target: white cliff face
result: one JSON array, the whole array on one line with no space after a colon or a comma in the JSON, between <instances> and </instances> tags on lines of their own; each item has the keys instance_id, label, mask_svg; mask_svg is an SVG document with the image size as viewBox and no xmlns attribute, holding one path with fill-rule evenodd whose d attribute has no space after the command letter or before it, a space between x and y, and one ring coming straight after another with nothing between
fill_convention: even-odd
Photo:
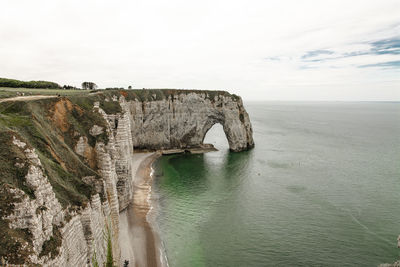
<instances>
[{"instance_id":1,"label":"white cliff face","mask_svg":"<svg viewBox=\"0 0 400 267\"><path fill-rule=\"evenodd\" d=\"M106 254L107 252L105 234L109 224L110 210L107 202L101 204L100 198L98 194L95 194L88 205L81 213L72 214L72 219L61 228L62 242L61 246L59 250L59 255L53 259L46 257L41 258L41 263L45 266L92 266L92 260L95 256L98 262L102 263L106 261Z\"/></svg>"},{"instance_id":2,"label":"white cliff face","mask_svg":"<svg viewBox=\"0 0 400 267\"><path fill-rule=\"evenodd\" d=\"M250 121L240 98L218 95L212 99L205 93L181 93L167 99L141 102L137 100L127 102L123 96L115 96L107 100L117 102L121 107L121 112L117 114L106 114L100 107L100 102L94 103L94 111L100 113L106 121L106 127L93 124L88 133L94 137L106 133L108 141L97 141L94 147L90 146L87 136L76 134L77 141L73 148L76 154L82 157L87 165L98 172L101 179L91 176L80 177L83 182L92 186L96 193L85 206L76 211L70 212L68 208L63 210L45 173L37 154L22 141L14 137L13 144L23 150L27 159L25 163L17 162L15 166L21 168L28 167L28 172L25 178L27 186L33 191L35 198L31 198L23 191L15 188L12 193L21 200L16 202L12 214L8 216L10 227L28 229L32 234L33 253L30 257L30 263L48 266L91 266L94 254L100 264L105 263L107 242L105 235L109 230L112 238L114 260L117 264L121 262L119 242L119 212L125 209L132 200L134 179L132 161L134 147L150 149L167 149L196 147L201 145L208 130L216 123L222 123L231 151L245 150L254 146ZM51 238L55 227L59 230L62 239L58 255L40 255L44 243ZM104 196L102 201L99 194Z\"/></svg>"},{"instance_id":3,"label":"white cliff face","mask_svg":"<svg viewBox=\"0 0 400 267\"><path fill-rule=\"evenodd\" d=\"M129 106L131 117L131 127L134 147L152 149L167 149L195 147L202 144L206 133L214 124L218 123L222 124L231 150L236 151L245 150L254 147L254 142L252 136L252 129L248 115L243 106L241 99L236 99L230 96L218 95L211 99L204 93L192 93L171 96L167 99L163 100L141 102L137 101L130 101Z\"/></svg>"},{"instance_id":4,"label":"white cliff face","mask_svg":"<svg viewBox=\"0 0 400 267\"><path fill-rule=\"evenodd\" d=\"M132 137L131 120L129 109L129 105L122 96L119 101L123 113L114 115L107 115L107 119L114 136L116 154L115 169L117 176L117 186L119 205L120 210L125 209L131 201L133 196L132 177L133 176L132 169L133 141Z\"/></svg>"},{"instance_id":5,"label":"white cliff face","mask_svg":"<svg viewBox=\"0 0 400 267\"><path fill-rule=\"evenodd\" d=\"M13 228L28 229L32 236L33 253L29 257L30 264L39 264L45 266L91 266L93 256L95 255L99 263L105 262L106 256L106 241L104 233L112 226L111 220L112 216L108 201L101 203L99 195L97 194L93 196L90 202L80 213L73 213L68 215L72 218L67 222L64 217L67 211L63 210L55 195L47 177L44 175L41 163L37 155L33 149L28 148L26 144L14 137L13 144L23 149L28 161L28 172L25 178L27 186L33 190L35 198L32 199L19 189L9 189L11 194L20 200L15 202L13 212L4 219L9 220L9 226ZM47 255L41 256L43 243L53 237L53 227L58 227L61 234L62 240L58 255ZM25 164L20 164L21 169Z\"/></svg>"},{"instance_id":6,"label":"white cliff face","mask_svg":"<svg viewBox=\"0 0 400 267\"><path fill-rule=\"evenodd\" d=\"M35 199L32 199L25 194L21 189L17 191L22 202L15 203L14 208L14 212L6 218L10 221L9 227L16 228L27 229L32 233L33 247L34 254L33 254L31 259L33 262L38 261L38 256L42 249L42 244L53 235L53 225L59 226L62 221L64 215L59 201L55 198L55 194L47 178L44 173L41 163L34 149L28 148L26 144L18 139L14 135L13 140L13 144L23 150L27 159L28 171L25 177L27 186L33 190Z\"/></svg>"}]
</instances>

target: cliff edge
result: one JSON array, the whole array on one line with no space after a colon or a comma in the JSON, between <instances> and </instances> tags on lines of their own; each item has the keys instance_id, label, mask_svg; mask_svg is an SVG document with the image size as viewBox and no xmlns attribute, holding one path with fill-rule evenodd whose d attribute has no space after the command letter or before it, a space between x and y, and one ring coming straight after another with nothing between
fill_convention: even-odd
<instances>
[{"instance_id":1,"label":"cliff edge","mask_svg":"<svg viewBox=\"0 0 400 267\"><path fill-rule=\"evenodd\" d=\"M166 149L187 149L201 146L208 130L216 123L222 124L231 151L240 151L254 147L251 124L240 97L221 91L177 90L115 90L94 92L89 95L18 101L4 101L0 103L0 212L0 260L10 265L15 264L55 266L91 266L94 261L105 262L107 255L107 235L111 238L114 263L121 264L119 244L119 212L125 209L133 198L132 186L135 178L132 172L132 155L135 149L161 150Z\"/></svg>"}]
</instances>

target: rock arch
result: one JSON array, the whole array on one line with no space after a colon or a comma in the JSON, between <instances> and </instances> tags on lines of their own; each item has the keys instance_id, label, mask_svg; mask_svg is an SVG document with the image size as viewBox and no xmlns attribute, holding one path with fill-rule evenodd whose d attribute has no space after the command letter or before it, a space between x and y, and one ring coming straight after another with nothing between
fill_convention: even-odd
<instances>
[{"instance_id":1,"label":"rock arch","mask_svg":"<svg viewBox=\"0 0 400 267\"><path fill-rule=\"evenodd\" d=\"M224 135L227 145L228 143L226 136L226 135L223 129L223 125L219 122L218 122L214 124L206 131L205 132L202 142L204 144L206 141L207 137L210 133L212 130L212 129L216 130L218 129L218 133L220 133L222 132L223 136ZM216 128L217 128L217 129L213 129Z\"/></svg>"},{"instance_id":2,"label":"rock arch","mask_svg":"<svg viewBox=\"0 0 400 267\"><path fill-rule=\"evenodd\" d=\"M244 108L241 98L228 94L215 95L212 99L206 91L203 93L181 93L177 95L171 96L167 99L142 102L138 101L134 101L130 102L131 125L134 147L138 148L157 149L181 149L197 147L203 144L204 138L209 129L216 123L220 123L223 127L224 132L228 141L230 150L235 152L249 149L255 146L252 135L252 129L249 117Z\"/></svg>"}]
</instances>

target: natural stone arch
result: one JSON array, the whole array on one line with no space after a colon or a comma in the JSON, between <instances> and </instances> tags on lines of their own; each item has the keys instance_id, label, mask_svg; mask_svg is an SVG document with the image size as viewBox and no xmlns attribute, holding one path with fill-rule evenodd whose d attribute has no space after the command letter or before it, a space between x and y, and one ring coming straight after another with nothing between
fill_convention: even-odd
<instances>
[{"instance_id":1,"label":"natural stone arch","mask_svg":"<svg viewBox=\"0 0 400 267\"><path fill-rule=\"evenodd\" d=\"M222 150L223 151L227 149L229 149L229 143L226 135L224 131L223 126L221 123L216 123L206 132L202 143L206 146L203 146L207 148L207 146L211 145L218 150Z\"/></svg>"},{"instance_id":2,"label":"natural stone arch","mask_svg":"<svg viewBox=\"0 0 400 267\"><path fill-rule=\"evenodd\" d=\"M215 127L220 128L219 131L222 131L222 135L223 135L226 141L226 145L229 146L229 145L226 135L224 131L223 126L220 122L217 122L215 123L210 127L207 126L208 129L205 131L202 142L200 143L205 144L206 140L208 135L210 135L210 133Z\"/></svg>"},{"instance_id":3,"label":"natural stone arch","mask_svg":"<svg viewBox=\"0 0 400 267\"><path fill-rule=\"evenodd\" d=\"M227 139L227 136L224 127L224 120L220 118L213 118L213 116L210 116L208 120L207 119L201 130L199 133L199 136L201 136L201 144L205 143L204 142L204 140L208 132L214 125L218 124L222 125L224 132L225 135Z\"/></svg>"},{"instance_id":4,"label":"natural stone arch","mask_svg":"<svg viewBox=\"0 0 400 267\"><path fill-rule=\"evenodd\" d=\"M229 145L230 151L239 151L246 150L254 146L252 135L252 129L248 115L240 101L237 109L222 109L216 108L212 110L204 119L204 124L199 133L201 137L201 142L196 141L193 143L203 144L205 137L207 133L214 125L218 123L222 125L224 133Z\"/></svg>"},{"instance_id":5,"label":"natural stone arch","mask_svg":"<svg viewBox=\"0 0 400 267\"><path fill-rule=\"evenodd\" d=\"M132 115L132 134L134 147L138 148L157 149L183 149L197 147L203 144L204 138L207 132L214 124L219 123L222 125L231 151L240 151L252 148L254 145L252 134L252 129L249 117L243 106L242 100L238 97L230 95L217 95L212 99L205 93L181 93L168 99L162 100L141 102L135 101L130 103L130 108Z\"/></svg>"}]
</instances>

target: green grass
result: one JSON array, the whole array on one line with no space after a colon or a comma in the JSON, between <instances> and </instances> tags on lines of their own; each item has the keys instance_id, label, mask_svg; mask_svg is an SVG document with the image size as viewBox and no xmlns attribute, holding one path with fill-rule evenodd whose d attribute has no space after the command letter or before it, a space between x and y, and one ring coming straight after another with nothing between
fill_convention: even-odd
<instances>
[{"instance_id":1,"label":"green grass","mask_svg":"<svg viewBox=\"0 0 400 267\"><path fill-rule=\"evenodd\" d=\"M25 142L30 146L36 149L45 171L60 203L65 207L70 204L76 206L84 206L92 194L96 193L92 187L82 182L82 177L87 176L94 176L99 178L97 172L89 167L80 156L76 155L73 149L79 137L74 134L86 135L93 145L100 140L104 142L106 138L103 134L96 138L89 135L89 130L93 122L105 127L105 121L99 114L92 111L74 112L67 114L66 118L70 126L67 132L63 132L55 126L53 121L50 119L53 107L59 99L53 98L34 101L21 101L0 103L0 147L0 162L2 181L6 182L24 190L28 194L30 193L29 188L24 188L24 172L14 166L17 157L23 160L26 157L11 142L12 135L18 135L21 140ZM22 172L19 176L17 171Z\"/></svg>"},{"instance_id":2,"label":"green grass","mask_svg":"<svg viewBox=\"0 0 400 267\"><path fill-rule=\"evenodd\" d=\"M60 85L56 83L48 81L24 81L13 79L4 78L0 78L0 87L4 87L21 88L19 87L28 88L51 88L55 89L60 88Z\"/></svg>"},{"instance_id":3,"label":"green grass","mask_svg":"<svg viewBox=\"0 0 400 267\"><path fill-rule=\"evenodd\" d=\"M17 92L22 93L26 95L56 95L67 96L82 95L86 95L90 93L90 91L86 90L74 90L52 89L48 89L42 88L44 89L28 88L16 88L0 87L0 99L2 98L6 98L13 97L17 96Z\"/></svg>"},{"instance_id":4,"label":"green grass","mask_svg":"<svg viewBox=\"0 0 400 267\"><path fill-rule=\"evenodd\" d=\"M13 136L26 143L28 148L34 148L42 164L43 170L53 188L56 197L64 208L75 209L86 206L91 196L96 193L93 185L89 185L83 182L82 177L91 176L101 179L96 166L90 167L88 162L74 152L74 148L80 136L87 136L89 145L93 148L98 141L108 143L108 137L106 132L96 137L90 136L89 131L95 124L105 128L107 124L103 117L93 109L94 102L100 102L100 107L108 114L113 114L121 112L121 107L118 102L112 101L113 96L119 96L124 95L128 101L136 99L143 101L160 100L194 92L207 94L207 98L213 101L214 97L221 95L236 98L238 97L223 91L180 90L168 89L134 90L100 90L94 91L50 89L0 88L0 98L16 96L17 92L35 95L60 95L68 97L40 99L33 101L12 101L0 102L0 239L2 243L0 250L0 256L11 255L20 255L6 259L13 263L24 263L32 248L31 234L25 229L9 229L7 220L1 219L13 210L13 205L17 200L6 194L5 187L22 189L31 198L35 198L34 192L26 184L25 178L29 165L23 150L12 144ZM44 243L42 255L56 255L60 244L59 234L56 229L52 238ZM57 122L53 118L55 107L61 104L67 112ZM113 261L108 247L107 264L111 266ZM25 167L19 168L14 164L25 162ZM65 129L56 125L60 123L65 123ZM101 198L105 199L104 192L100 192ZM24 241L28 241L28 246L24 246Z\"/></svg>"},{"instance_id":5,"label":"green grass","mask_svg":"<svg viewBox=\"0 0 400 267\"><path fill-rule=\"evenodd\" d=\"M59 249L62 243L62 236L60 231L57 226L53 226L53 234L50 238L50 239L45 241L42 246L42 250L40 254L39 253L39 257L46 256L44 255L49 256L50 254L50 258L53 259L59 254Z\"/></svg>"},{"instance_id":6,"label":"green grass","mask_svg":"<svg viewBox=\"0 0 400 267\"><path fill-rule=\"evenodd\" d=\"M134 89L132 90L122 90L127 96L127 100L132 100L137 99L141 101L161 100L180 95L181 94L187 94L191 93L206 94L206 98L211 99L209 100L214 101L215 96L227 96L232 98L237 101L239 98L236 94L231 94L227 91L215 90L211 90L181 89Z\"/></svg>"},{"instance_id":7,"label":"green grass","mask_svg":"<svg viewBox=\"0 0 400 267\"><path fill-rule=\"evenodd\" d=\"M173 96L181 94L188 94L193 92L198 93L205 93L209 99L214 100L214 96L229 96L238 101L239 96L230 93L226 91L216 90L177 89L144 89L120 90L116 89L108 90L104 90L100 89L92 91L86 90L72 90L56 89L52 89L20 88L14 88L0 87L0 98L6 98L13 97L17 96L17 92L22 93L26 95L50 95L73 96L93 96L97 93L103 96L102 100L104 100L104 97L112 97L112 95L120 96L121 94L125 95L127 100L136 100L142 101L161 100L166 99L170 96Z\"/></svg>"},{"instance_id":8,"label":"green grass","mask_svg":"<svg viewBox=\"0 0 400 267\"><path fill-rule=\"evenodd\" d=\"M24 191L29 197L34 198L33 190L25 185L25 177L28 171L27 165L21 168L18 167L14 164L19 163L23 163L26 159L25 155L21 149L12 144L12 132L8 131L4 129L0 129L0 175L1 179L0 181L0 185L9 184Z\"/></svg>"}]
</instances>

